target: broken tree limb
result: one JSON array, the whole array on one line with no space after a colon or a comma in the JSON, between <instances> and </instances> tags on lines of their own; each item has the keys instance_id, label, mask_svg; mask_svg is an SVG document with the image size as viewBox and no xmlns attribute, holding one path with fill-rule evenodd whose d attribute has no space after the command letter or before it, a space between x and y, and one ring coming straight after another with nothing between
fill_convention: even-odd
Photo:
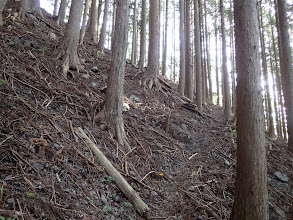
<instances>
[{"instance_id":1,"label":"broken tree limb","mask_svg":"<svg viewBox=\"0 0 293 220\"><path fill-rule=\"evenodd\" d=\"M118 187L124 194L134 206L135 208L141 216L148 218L149 216L149 208L139 196L131 186L117 170L106 157L103 153L96 145L85 133L82 128L78 127L75 131L78 137L85 141L86 145L91 148L97 157L98 161L105 169L108 174L109 175L113 177Z\"/></svg>"}]
</instances>

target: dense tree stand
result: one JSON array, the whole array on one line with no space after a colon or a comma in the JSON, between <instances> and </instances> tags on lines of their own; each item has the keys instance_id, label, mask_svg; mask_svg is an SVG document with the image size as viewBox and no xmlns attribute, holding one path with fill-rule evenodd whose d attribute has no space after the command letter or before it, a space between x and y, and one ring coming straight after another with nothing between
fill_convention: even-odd
<instances>
[{"instance_id":1,"label":"dense tree stand","mask_svg":"<svg viewBox=\"0 0 293 220\"><path fill-rule=\"evenodd\" d=\"M132 150L128 143L126 134L124 129L124 125L122 116L123 96L123 89L125 72L126 54L126 50L128 35L129 13L129 8L130 0L122 0L117 2L117 15L115 23L116 23L115 27L114 44L113 48L111 66L108 79L106 97L105 104L101 112L97 116L97 120L101 125L105 125L108 130L113 134L118 143L124 147L127 151Z\"/></svg>"},{"instance_id":2,"label":"dense tree stand","mask_svg":"<svg viewBox=\"0 0 293 220\"><path fill-rule=\"evenodd\" d=\"M82 0L75 0L77 1L73 1L71 6L69 18L68 27L66 30L64 37L59 47L57 48L59 53L57 57L57 58L62 59L62 70L63 74L67 79L67 73L69 69L73 69L78 71L84 71L80 63L79 58L77 54L77 49L79 41L80 32L79 30L79 26L81 21L82 11Z\"/></svg>"}]
</instances>

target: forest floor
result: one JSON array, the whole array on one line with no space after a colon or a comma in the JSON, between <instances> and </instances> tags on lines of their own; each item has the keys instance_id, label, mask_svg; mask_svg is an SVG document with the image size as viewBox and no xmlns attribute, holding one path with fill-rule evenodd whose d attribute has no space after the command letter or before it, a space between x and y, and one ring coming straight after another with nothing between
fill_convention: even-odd
<instances>
[{"instance_id":1,"label":"forest floor","mask_svg":"<svg viewBox=\"0 0 293 220\"><path fill-rule=\"evenodd\" d=\"M151 208L151 219L228 219L231 212L233 202L236 158L236 134L235 127L225 121L222 108L211 104L205 105L203 112L199 113L195 105L179 95L176 89L177 85L161 77L162 91L145 90L141 85L143 74L128 62L126 69L124 102L130 107L123 115L126 130L132 151L125 153L108 132L100 130L94 119L103 104L110 63L110 52L101 53L97 51L96 45L88 43L79 47L79 55L83 65L89 73L78 73L72 70L68 80L61 75L61 61L56 59L56 48L62 38L65 29L58 27L48 13L44 13L44 18L30 13L24 22L14 18L15 7L10 2L4 13L6 23L0 30L0 216L21 219L112 219L142 219L115 184L115 179L107 175L89 148L73 134L75 129L81 126L118 170ZM293 203L293 158L286 150L286 142L279 138L267 138L268 176L270 219L289 219L289 208ZM162 129L169 116L169 131Z\"/></svg>"}]
</instances>

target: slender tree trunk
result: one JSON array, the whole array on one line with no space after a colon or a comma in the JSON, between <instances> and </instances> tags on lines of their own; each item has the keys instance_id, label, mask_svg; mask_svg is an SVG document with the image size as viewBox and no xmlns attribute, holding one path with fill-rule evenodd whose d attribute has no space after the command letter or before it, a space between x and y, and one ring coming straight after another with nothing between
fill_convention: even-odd
<instances>
[{"instance_id":1,"label":"slender tree trunk","mask_svg":"<svg viewBox=\"0 0 293 220\"><path fill-rule=\"evenodd\" d=\"M184 19L185 15L184 10L184 0L180 0L179 3L180 21L179 29L180 51L180 72L179 81L179 85L178 89L181 96L185 95L184 94L185 88L185 36L184 32L185 33L184 29L185 25ZM175 57L175 54L174 55Z\"/></svg>"},{"instance_id":2,"label":"slender tree trunk","mask_svg":"<svg viewBox=\"0 0 293 220\"><path fill-rule=\"evenodd\" d=\"M218 58L218 28L217 21L218 15L217 17L218 13L218 4L217 0L216 1L216 9L215 14L216 12L215 25L215 46L216 52L215 50L216 56L216 79L217 95L217 104L219 107L220 102L220 98L219 83L219 75Z\"/></svg>"},{"instance_id":3,"label":"slender tree trunk","mask_svg":"<svg viewBox=\"0 0 293 220\"><path fill-rule=\"evenodd\" d=\"M91 40L93 40L94 43L97 43L98 26L97 22L98 12L98 6L99 0L92 0L90 12L89 23L89 32L88 34Z\"/></svg>"},{"instance_id":4,"label":"slender tree trunk","mask_svg":"<svg viewBox=\"0 0 293 220\"><path fill-rule=\"evenodd\" d=\"M132 56L131 60L132 64L136 65L137 63L137 0L135 0L134 3L134 8L133 25L133 31L132 48Z\"/></svg>"},{"instance_id":5,"label":"slender tree trunk","mask_svg":"<svg viewBox=\"0 0 293 220\"><path fill-rule=\"evenodd\" d=\"M175 31L175 21L176 13L175 0L173 0L173 27L172 33L175 33L172 36L172 41L173 41L172 45L173 51L173 81L176 82L176 51L175 36L176 38Z\"/></svg>"},{"instance_id":6,"label":"slender tree trunk","mask_svg":"<svg viewBox=\"0 0 293 220\"><path fill-rule=\"evenodd\" d=\"M105 5L104 10L104 14L102 27L100 35L100 37L98 45L98 49L101 51L105 50L104 49L104 47L106 39L106 32L108 19L109 5L109 0L105 0L104 7Z\"/></svg>"},{"instance_id":7,"label":"slender tree trunk","mask_svg":"<svg viewBox=\"0 0 293 220\"><path fill-rule=\"evenodd\" d=\"M225 106L224 110L226 118L229 120L231 117L231 108L230 93L229 76L227 68L227 62L226 43L225 22L224 21L224 11L223 0L220 0L220 4L221 20L221 24L222 42L222 60L223 58L222 65L222 70L224 82L224 90L225 102Z\"/></svg>"},{"instance_id":8,"label":"slender tree trunk","mask_svg":"<svg viewBox=\"0 0 293 220\"><path fill-rule=\"evenodd\" d=\"M7 1L8 0L1 0L0 5L0 25L1 27L4 23L2 18L2 14Z\"/></svg>"},{"instance_id":9,"label":"slender tree trunk","mask_svg":"<svg viewBox=\"0 0 293 220\"><path fill-rule=\"evenodd\" d=\"M100 24L100 19L102 11L102 8L103 2L104 1L100 0L98 5L98 9L97 22L97 29L98 27L97 34L97 40L99 40L99 30L100 26L99 28Z\"/></svg>"},{"instance_id":10,"label":"slender tree trunk","mask_svg":"<svg viewBox=\"0 0 293 220\"><path fill-rule=\"evenodd\" d=\"M80 44L83 44L83 42L85 34L86 29L87 15L89 7L89 0L85 0L85 3L83 15L82 25L80 33Z\"/></svg>"},{"instance_id":11,"label":"slender tree trunk","mask_svg":"<svg viewBox=\"0 0 293 220\"><path fill-rule=\"evenodd\" d=\"M113 10L112 23L111 38L111 51L113 51L114 41L115 27L116 11L116 6L117 2L118 1L114 0L113 6Z\"/></svg>"},{"instance_id":12,"label":"slender tree trunk","mask_svg":"<svg viewBox=\"0 0 293 220\"><path fill-rule=\"evenodd\" d=\"M237 139L237 168L235 190L235 197L234 204L230 220L242 220L246 219L261 220L269 220L268 203L267 180L267 168L265 142L263 106L262 99L261 76L261 70L259 54L259 38L257 16L256 0L245 1L239 0L235 0L234 2L236 59L237 85Z\"/></svg>"},{"instance_id":13,"label":"slender tree trunk","mask_svg":"<svg viewBox=\"0 0 293 220\"><path fill-rule=\"evenodd\" d=\"M69 0L61 0L61 3L59 9L58 17L56 23L59 25L64 25L64 22L66 13L67 1Z\"/></svg>"},{"instance_id":14,"label":"slender tree trunk","mask_svg":"<svg viewBox=\"0 0 293 220\"><path fill-rule=\"evenodd\" d=\"M142 4L141 19L141 24L140 41L140 52L139 69L141 71L143 71L144 67L145 60L146 48L146 5L147 1L146 0L142 0Z\"/></svg>"},{"instance_id":15,"label":"slender tree trunk","mask_svg":"<svg viewBox=\"0 0 293 220\"><path fill-rule=\"evenodd\" d=\"M186 94L185 94L192 102L193 100L193 79L191 65L191 45L190 40L191 42L190 29L190 0L185 0L185 84Z\"/></svg>"},{"instance_id":16,"label":"slender tree trunk","mask_svg":"<svg viewBox=\"0 0 293 220\"><path fill-rule=\"evenodd\" d=\"M162 63L162 75L165 76L166 76L166 69L167 53L167 45L168 39L167 41L168 33L168 0L166 0L166 8L165 21L165 25L164 42L163 50Z\"/></svg>"},{"instance_id":17,"label":"slender tree trunk","mask_svg":"<svg viewBox=\"0 0 293 220\"><path fill-rule=\"evenodd\" d=\"M280 51L282 53L280 62L281 72L283 80L282 84L283 84L284 97L286 110L287 122L287 129L289 138L288 139L288 150L293 153L293 74L292 57L290 43L290 38L288 30L289 26L288 25L286 7L286 0L278 0L279 24L278 22L279 27L280 45L281 46Z\"/></svg>"},{"instance_id":18,"label":"slender tree trunk","mask_svg":"<svg viewBox=\"0 0 293 220\"><path fill-rule=\"evenodd\" d=\"M80 30L80 25L82 14L83 4L83 0L74 0L71 4L69 17L68 26L64 35L64 37L61 43L58 48L60 50L58 55L57 57L62 59L63 64L62 66L62 70L65 77L66 79L67 77L67 72L68 72L70 68L74 69L78 71L82 70L77 52L78 42L79 44Z\"/></svg>"},{"instance_id":19,"label":"slender tree trunk","mask_svg":"<svg viewBox=\"0 0 293 220\"><path fill-rule=\"evenodd\" d=\"M108 129L114 134L117 141L124 147L126 151L130 151L131 149L128 143L125 131L124 126L122 115L123 97L124 92L123 90L125 71L126 56L126 52L128 37L129 11L130 0L118 0L117 5L114 41L111 64L107 86L106 98L105 103L103 110L99 113L98 118L100 121L104 121L106 124Z\"/></svg>"},{"instance_id":20,"label":"slender tree trunk","mask_svg":"<svg viewBox=\"0 0 293 220\"><path fill-rule=\"evenodd\" d=\"M53 15L56 16L57 16L57 13L59 0L55 0L54 2L54 6Z\"/></svg>"},{"instance_id":21,"label":"slender tree trunk","mask_svg":"<svg viewBox=\"0 0 293 220\"><path fill-rule=\"evenodd\" d=\"M200 44L201 46L200 39L200 25L199 10L198 8L199 4L199 0L194 0L194 26L195 40L194 38L195 49L196 69L196 103L199 111L202 111L202 81L201 62L201 51Z\"/></svg>"},{"instance_id":22,"label":"slender tree trunk","mask_svg":"<svg viewBox=\"0 0 293 220\"><path fill-rule=\"evenodd\" d=\"M159 15L160 1L156 0L150 0L150 13L149 20L150 18L149 25L149 41L148 62L148 69L146 75L147 78L144 81L144 86L146 86L150 89L155 88L153 89L158 90L160 89L160 85L158 81L157 77L159 73L159 36L160 32Z\"/></svg>"}]
</instances>

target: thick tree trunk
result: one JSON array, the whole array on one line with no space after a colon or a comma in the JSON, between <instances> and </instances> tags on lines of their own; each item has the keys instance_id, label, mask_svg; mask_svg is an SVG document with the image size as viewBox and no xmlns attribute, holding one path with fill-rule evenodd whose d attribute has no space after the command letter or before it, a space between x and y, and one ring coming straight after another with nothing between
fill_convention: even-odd
<instances>
[{"instance_id":1,"label":"thick tree trunk","mask_svg":"<svg viewBox=\"0 0 293 220\"><path fill-rule=\"evenodd\" d=\"M0 5L0 25L1 27L4 23L2 18L2 14L7 1L8 0L1 0Z\"/></svg>"},{"instance_id":2,"label":"thick tree trunk","mask_svg":"<svg viewBox=\"0 0 293 220\"><path fill-rule=\"evenodd\" d=\"M70 68L75 69L78 71L82 70L81 69L80 62L77 53L77 49L79 41L80 31L80 25L82 14L83 4L83 0L74 0L71 5L69 17L68 26L64 35L64 37L59 47L58 48L60 51L58 57L62 59L63 62L62 69L65 78L67 78L67 72L68 72Z\"/></svg>"},{"instance_id":3,"label":"thick tree trunk","mask_svg":"<svg viewBox=\"0 0 293 220\"><path fill-rule=\"evenodd\" d=\"M280 45L281 47L280 52L282 53L280 62L283 88L286 111L287 120L288 142L288 150L293 153L293 72L292 59L290 43L290 38L288 30L289 26L288 25L286 7L286 0L278 0L279 24L278 22L279 27Z\"/></svg>"},{"instance_id":4,"label":"thick tree trunk","mask_svg":"<svg viewBox=\"0 0 293 220\"><path fill-rule=\"evenodd\" d=\"M167 64L166 66L167 56L167 45L168 39L167 41L168 33L168 0L166 0L166 8L165 21L165 25L164 42L163 48L162 63L162 75L165 76L166 76L166 68Z\"/></svg>"},{"instance_id":5,"label":"thick tree trunk","mask_svg":"<svg viewBox=\"0 0 293 220\"><path fill-rule=\"evenodd\" d=\"M185 88L185 37L184 33L185 33L184 29L185 25L184 19L185 15L184 10L184 0L180 0L179 2L180 20L179 30L180 50L180 72L179 81L179 85L178 89L181 96L185 95L184 94Z\"/></svg>"},{"instance_id":6,"label":"thick tree trunk","mask_svg":"<svg viewBox=\"0 0 293 220\"><path fill-rule=\"evenodd\" d=\"M54 2L54 6L53 15L56 16L57 16L57 13L59 0L55 0Z\"/></svg>"},{"instance_id":7,"label":"thick tree trunk","mask_svg":"<svg viewBox=\"0 0 293 220\"><path fill-rule=\"evenodd\" d=\"M64 25L64 22L66 13L66 9L68 0L61 0L61 3L59 9L58 17L56 23L59 25Z\"/></svg>"},{"instance_id":8,"label":"thick tree trunk","mask_svg":"<svg viewBox=\"0 0 293 220\"><path fill-rule=\"evenodd\" d=\"M141 19L141 24L140 41L140 53L139 66L139 70L143 72L145 60L146 48L146 2L147 2L146 0L142 0L142 4Z\"/></svg>"},{"instance_id":9,"label":"thick tree trunk","mask_svg":"<svg viewBox=\"0 0 293 220\"><path fill-rule=\"evenodd\" d=\"M190 40L191 42L190 29L190 0L185 0L185 88L186 94L185 94L192 102L193 100L193 79L191 65L191 45Z\"/></svg>"},{"instance_id":10,"label":"thick tree trunk","mask_svg":"<svg viewBox=\"0 0 293 220\"><path fill-rule=\"evenodd\" d=\"M195 40L194 38L195 49L196 69L196 103L199 111L202 111L202 79L201 66L201 62L200 35L199 13L198 4L199 0L194 0L194 24Z\"/></svg>"},{"instance_id":11,"label":"thick tree trunk","mask_svg":"<svg viewBox=\"0 0 293 220\"><path fill-rule=\"evenodd\" d=\"M236 52L237 92L237 134L238 138L237 143L237 168L235 190L235 200L231 216L231 220L242 220L246 219L261 220L269 220L268 205L267 178L267 170L264 127L264 116L262 99L261 76L261 72L259 52L259 38L257 16L256 0L245 1L239 0L234 0L235 14L235 38Z\"/></svg>"},{"instance_id":12,"label":"thick tree trunk","mask_svg":"<svg viewBox=\"0 0 293 220\"><path fill-rule=\"evenodd\" d=\"M83 42L85 34L86 28L87 16L89 5L89 0L85 0L85 3L83 15L82 25L80 33L80 44L83 44Z\"/></svg>"},{"instance_id":13,"label":"thick tree trunk","mask_svg":"<svg viewBox=\"0 0 293 220\"><path fill-rule=\"evenodd\" d=\"M131 60L132 64L136 65L137 61L137 0L135 0L134 3L134 8L133 25L133 30L132 47L132 55Z\"/></svg>"},{"instance_id":14,"label":"thick tree trunk","mask_svg":"<svg viewBox=\"0 0 293 220\"><path fill-rule=\"evenodd\" d=\"M92 0L90 12L89 23L89 32L88 34L91 40L93 40L94 43L97 43L97 38L98 32L97 34L98 28L97 20L98 14L98 6L99 0Z\"/></svg>"},{"instance_id":15,"label":"thick tree trunk","mask_svg":"<svg viewBox=\"0 0 293 220\"><path fill-rule=\"evenodd\" d=\"M101 121L105 120L106 125L109 130L114 134L116 139L118 143L125 147L125 150L129 151L131 149L127 141L127 138L125 133L122 115L123 97L124 92L123 91L124 80L126 59L126 51L128 39L129 10L130 0L118 0L117 3L116 20L114 40L114 44L112 54L111 66L108 79L106 97L105 104L103 109L98 116L98 119Z\"/></svg>"},{"instance_id":16,"label":"thick tree trunk","mask_svg":"<svg viewBox=\"0 0 293 220\"><path fill-rule=\"evenodd\" d=\"M40 1L38 0L21 0L20 3L20 8L19 15L21 19L24 19L25 18L25 14L28 12L36 12L41 15L42 15L40 5Z\"/></svg>"},{"instance_id":17,"label":"thick tree trunk","mask_svg":"<svg viewBox=\"0 0 293 220\"><path fill-rule=\"evenodd\" d=\"M157 77L159 73L159 38L160 30L159 17L160 1L156 0L150 0L150 4L149 29L149 41L148 62L148 66L144 82L144 86L146 86L150 89L154 88L156 90L160 90L160 85L158 81Z\"/></svg>"},{"instance_id":18,"label":"thick tree trunk","mask_svg":"<svg viewBox=\"0 0 293 220\"><path fill-rule=\"evenodd\" d=\"M222 42L222 71L224 82L223 81L224 86L225 106L224 110L226 119L229 120L231 117L231 106L230 93L229 76L227 68L227 62L226 43L226 35L224 19L224 11L223 0L220 0L220 4L221 20L221 24Z\"/></svg>"},{"instance_id":19,"label":"thick tree trunk","mask_svg":"<svg viewBox=\"0 0 293 220\"><path fill-rule=\"evenodd\" d=\"M104 50L104 46L106 38L106 32L108 19L109 5L109 0L105 0L104 7L105 5L104 9L104 13L103 22L102 26L99 40L98 47L99 50L102 51Z\"/></svg>"}]
</instances>

